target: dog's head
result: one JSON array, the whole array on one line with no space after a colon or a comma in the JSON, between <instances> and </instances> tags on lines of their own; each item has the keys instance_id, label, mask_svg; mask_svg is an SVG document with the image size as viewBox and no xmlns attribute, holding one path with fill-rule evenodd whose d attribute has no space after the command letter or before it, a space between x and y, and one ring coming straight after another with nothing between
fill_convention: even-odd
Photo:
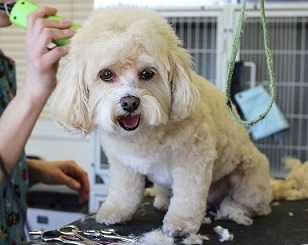
<instances>
[{"instance_id":1,"label":"dog's head","mask_svg":"<svg viewBox=\"0 0 308 245\"><path fill-rule=\"evenodd\" d=\"M119 7L102 9L93 14L73 38L65 72L54 93L51 106L53 115L58 122L70 131L88 134L96 125L109 132L133 131L146 126L156 126L173 121L179 121L187 118L196 105L199 95L190 78L191 66L191 57L181 46L181 42L177 37L171 27L166 20L147 8L127 7Z\"/></svg>"}]
</instances>

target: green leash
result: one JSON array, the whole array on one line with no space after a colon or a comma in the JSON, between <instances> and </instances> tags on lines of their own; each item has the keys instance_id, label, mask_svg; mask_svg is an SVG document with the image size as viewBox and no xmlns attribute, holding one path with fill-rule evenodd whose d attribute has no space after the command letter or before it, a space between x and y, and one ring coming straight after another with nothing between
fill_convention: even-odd
<instances>
[{"instance_id":1,"label":"green leash","mask_svg":"<svg viewBox=\"0 0 308 245\"><path fill-rule=\"evenodd\" d=\"M250 121L245 121L239 118L237 114L232 106L230 95L232 75L235 66L235 62L238 50L244 22L245 22L246 0L243 0L243 2L234 39L233 41L231 55L227 73L226 93L227 105L233 119L239 123L247 127L251 126L255 124L266 116L270 110L275 100L276 94L276 86L273 68L271 52L269 47L269 43L267 27L265 12L264 5L264 0L259 0L260 4L260 8L262 21L264 42L264 46L266 57L267 66L269 74L270 82L271 95L271 99L268 106L264 112L260 115L254 119Z\"/></svg>"}]
</instances>

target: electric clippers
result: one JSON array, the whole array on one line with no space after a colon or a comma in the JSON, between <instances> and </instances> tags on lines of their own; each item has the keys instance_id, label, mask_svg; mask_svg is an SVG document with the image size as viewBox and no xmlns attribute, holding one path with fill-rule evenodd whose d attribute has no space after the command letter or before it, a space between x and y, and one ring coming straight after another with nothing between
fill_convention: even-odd
<instances>
[{"instance_id":1,"label":"electric clippers","mask_svg":"<svg viewBox=\"0 0 308 245\"><path fill-rule=\"evenodd\" d=\"M15 25L21 28L26 29L27 29L27 19L28 15L35 11L39 9L39 7L35 4L29 1L25 0L19 0L15 3L13 4L9 4L3 5L5 6L0 9L4 9L9 15L10 21ZM62 39L58 40L53 40L53 44L54 43L58 46L62 46L69 43L71 39ZM60 20L65 19L57 15L53 15L55 16L50 16L46 17L47 19L56 20ZM80 28L80 26L76 24L72 23L72 24L71 28L76 30Z\"/></svg>"}]
</instances>

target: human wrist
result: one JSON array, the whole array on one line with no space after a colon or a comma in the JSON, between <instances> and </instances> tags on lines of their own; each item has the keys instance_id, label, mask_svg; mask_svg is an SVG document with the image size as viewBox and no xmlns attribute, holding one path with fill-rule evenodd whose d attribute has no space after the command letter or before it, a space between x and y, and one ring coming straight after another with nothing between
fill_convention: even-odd
<instances>
[{"instance_id":1,"label":"human wrist","mask_svg":"<svg viewBox=\"0 0 308 245\"><path fill-rule=\"evenodd\" d=\"M34 106L35 105L40 106L40 105L44 106L54 89L55 88L39 88L31 87L27 84L25 84L20 90L20 94L25 100L25 102L27 102Z\"/></svg>"},{"instance_id":2,"label":"human wrist","mask_svg":"<svg viewBox=\"0 0 308 245\"><path fill-rule=\"evenodd\" d=\"M46 93L34 93L24 88L18 90L16 95L15 100L19 105L20 109L23 108L23 116L27 115L28 120L35 122L44 108L47 102L48 98L48 94Z\"/></svg>"}]
</instances>

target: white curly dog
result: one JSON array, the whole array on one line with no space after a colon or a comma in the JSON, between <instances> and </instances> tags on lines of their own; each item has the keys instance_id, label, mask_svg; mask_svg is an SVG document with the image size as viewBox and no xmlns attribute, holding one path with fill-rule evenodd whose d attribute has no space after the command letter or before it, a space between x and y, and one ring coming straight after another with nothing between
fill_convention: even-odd
<instances>
[{"instance_id":1,"label":"white curly dog","mask_svg":"<svg viewBox=\"0 0 308 245\"><path fill-rule=\"evenodd\" d=\"M163 231L172 236L195 233L199 230L206 211L207 201L217 206L221 217L232 220L242 225L251 225L253 215L266 215L270 213L271 191L268 159L252 144L245 128L232 120L229 114L223 93L205 79L197 75L192 69L192 60L167 21L158 14L147 8L121 6L99 10L93 13L73 38L65 72L55 91L51 107L56 120L69 131L86 135L96 127L100 129L101 143L110 164L110 184L108 197L97 212L96 220L100 223L111 224L129 221L143 200L145 176L154 183L156 188L155 207L167 211L163 221Z\"/></svg>"}]
</instances>

